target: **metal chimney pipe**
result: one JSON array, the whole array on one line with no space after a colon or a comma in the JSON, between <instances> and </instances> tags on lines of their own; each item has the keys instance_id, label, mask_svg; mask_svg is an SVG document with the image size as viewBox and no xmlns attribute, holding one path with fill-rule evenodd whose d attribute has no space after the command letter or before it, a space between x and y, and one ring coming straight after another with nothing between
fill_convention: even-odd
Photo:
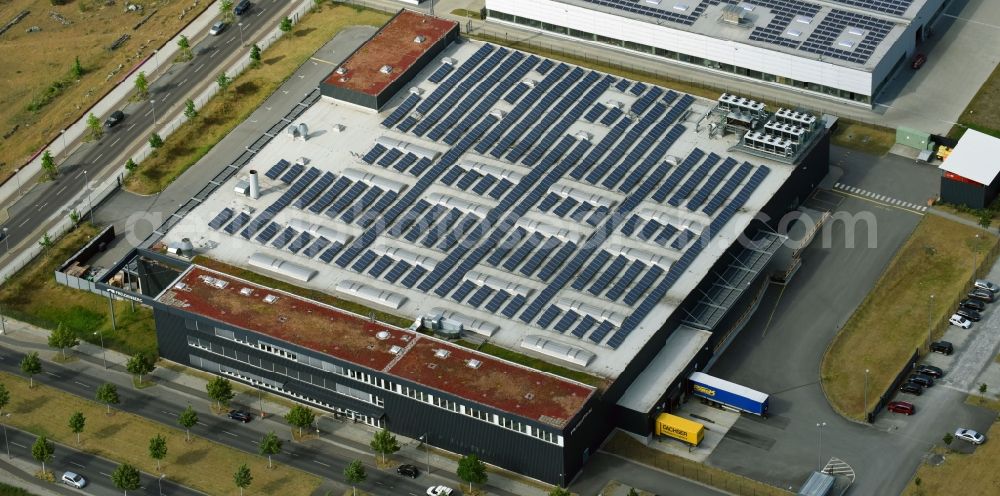
<instances>
[{"instance_id":1,"label":"metal chimney pipe","mask_svg":"<svg viewBox=\"0 0 1000 496\"><path fill-rule=\"evenodd\" d=\"M258 176L256 170L250 170L249 175L250 173L250 197L254 199L258 199L260 195L260 188Z\"/></svg>"}]
</instances>

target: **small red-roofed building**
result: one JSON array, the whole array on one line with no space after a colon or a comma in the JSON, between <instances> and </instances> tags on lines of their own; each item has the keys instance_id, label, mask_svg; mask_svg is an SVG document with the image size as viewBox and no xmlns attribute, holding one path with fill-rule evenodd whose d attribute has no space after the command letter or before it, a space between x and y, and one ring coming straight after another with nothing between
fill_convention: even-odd
<instances>
[{"instance_id":1,"label":"small red-roofed building","mask_svg":"<svg viewBox=\"0 0 1000 496\"><path fill-rule=\"evenodd\" d=\"M321 83L320 89L322 96L341 102L376 111L380 109L402 88L446 47L459 36L459 25L455 22L404 9L399 12L367 41L356 50Z\"/></svg>"}]
</instances>

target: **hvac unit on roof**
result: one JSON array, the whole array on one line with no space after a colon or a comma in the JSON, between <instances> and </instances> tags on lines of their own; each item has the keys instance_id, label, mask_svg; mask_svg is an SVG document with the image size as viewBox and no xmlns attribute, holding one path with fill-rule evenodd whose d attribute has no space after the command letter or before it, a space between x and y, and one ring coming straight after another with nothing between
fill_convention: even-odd
<instances>
[{"instance_id":1,"label":"hvac unit on roof","mask_svg":"<svg viewBox=\"0 0 1000 496\"><path fill-rule=\"evenodd\" d=\"M335 74L341 75L345 75L348 71L347 67L343 66L339 67L335 70Z\"/></svg>"},{"instance_id":2,"label":"hvac unit on roof","mask_svg":"<svg viewBox=\"0 0 1000 496\"><path fill-rule=\"evenodd\" d=\"M388 331L384 330L382 330L377 333L376 334L376 338L380 340L387 340L391 335Z\"/></svg>"},{"instance_id":3,"label":"hvac unit on roof","mask_svg":"<svg viewBox=\"0 0 1000 496\"><path fill-rule=\"evenodd\" d=\"M414 38L414 43L421 44L425 42L426 41L426 37L421 35L419 35Z\"/></svg>"},{"instance_id":4,"label":"hvac unit on roof","mask_svg":"<svg viewBox=\"0 0 1000 496\"><path fill-rule=\"evenodd\" d=\"M434 355L436 358L443 359L447 358L450 354L450 351L442 348L443 349L439 349L435 350Z\"/></svg>"},{"instance_id":5,"label":"hvac unit on roof","mask_svg":"<svg viewBox=\"0 0 1000 496\"><path fill-rule=\"evenodd\" d=\"M390 65L384 65L380 67L379 71L384 74L389 74L393 71L393 67Z\"/></svg>"},{"instance_id":6,"label":"hvac unit on roof","mask_svg":"<svg viewBox=\"0 0 1000 496\"><path fill-rule=\"evenodd\" d=\"M389 350L389 353L396 355L400 354L403 350L403 348L397 345L392 345Z\"/></svg>"},{"instance_id":7,"label":"hvac unit on roof","mask_svg":"<svg viewBox=\"0 0 1000 496\"><path fill-rule=\"evenodd\" d=\"M482 362L476 359L470 359L465 362L467 367L471 368L472 369L477 369L481 367L482 363Z\"/></svg>"}]
</instances>

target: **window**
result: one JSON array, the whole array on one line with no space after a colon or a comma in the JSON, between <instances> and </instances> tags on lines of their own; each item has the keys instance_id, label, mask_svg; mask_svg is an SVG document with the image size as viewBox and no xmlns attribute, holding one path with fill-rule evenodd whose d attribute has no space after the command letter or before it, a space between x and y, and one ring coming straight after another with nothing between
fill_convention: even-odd
<instances>
[{"instance_id":1,"label":"window","mask_svg":"<svg viewBox=\"0 0 1000 496\"><path fill-rule=\"evenodd\" d=\"M215 328L215 334L216 336L231 340L235 340L235 333L232 331L219 328Z\"/></svg>"},{"instance_id":2,"label":"window","mask_svg":"<svg viewBox=\"0 0 1000 496\"><path fill-rule=\"evenodd\" d=\"M335 391L340 394L354 398L362 401L372 403L372 398L371 400L372 395L364 391L344 385L338 383L335 386Z\"/></svg>"},{"instance_id":3,"label":"window","mask_svg":"<svg viewBox=\"0 0 1000 496\"><path fill-rule=\"evenodd\" d=\"M555 434L536 428L534 428L532 432L533 436L544 441L555 444L556 442L555 438L556 438Z\"/></svg>"},{"instance_id":4,"label":"window","mask_svg":"<svg viewBox=\"0 0 1000 496\"><path fill-rule=\"evenodd\" d=\"M185 319L185 328L189 330L198 330L198 323L196 320L192 319Z\"/></svg>"},{"instance_id":5,"label":"window","mask_svg":"<svg viewBox=\"0 0 1000 496\"><path fill-rule=\"evenodd\" d=\"M442 398L439 396L435 396L433 400L435 406L455 412L459 412L460 408L457 402L452 401Z\"/></svg>"},{"instance_id":6,"label":"window","mask_svg":"<svg viewBox=\"0 0 1000 496\"><path fill-rule=\"evenodd\" d=\"M603 43L621 47L624 43L622 41L614 38L603 36L598 34L596 37L596 41Z\"/></svg>"},{"instance_id":7,"label":"window","mask_svg":"<svg viewBox=\"0 0 1000 496\"><path fill-rule=\"evenodd\" d=\"M542 29L552 32L562 34L567 34L567 28L557 25L546 23L542 23Z\"/></svg>"},{"instance_id":8,"label":"window","mask_svg":"<svg viewBox=\"0 0 1000 496\"><path fill-rule=\"evenodd\" d=\"M406 386L402 386L402 393L404 395L422 402L427 402L427 395L422 391L412 388Z\"/></svg>"},{"instance_id":9,"label":"window","mask_svg":"<svg viewBox=\"0 0 1000 496\"><path fill-rule=\"evenodd\" d=\"M262 341L258 341L258 346L260 349L269 353L293 360L298 360L298 354L292 351L285 348L281 347Z\"/></svg>"},{"instance_id":10,"label":"window","mask_svg":"<svg viewBox=\"0 0 1000 496\"><path fill-rule=\"evenodd\" d=\"M568 30L568 34L573 37L590 41L594 41L594 34L584 31L576 30L571 28Z\"/></svg>"},{"instance_id":11,"label":"window","mask_svg":"<svg viewBox=\"0 0 1000 496\"><path fill-rule=\"evenodd\" d=\"M493 414L488 412L483 411L475 408L466 407L466 414L475 418L488 422L493 422Z\"/></svg>"},{"instance_id":12,"label":"window","mask_svg":"<svg viewBox=\"0 0 1000 496\"><path fill-rule=\"evenodd\" d=\"M508 429L523 433L527 433L527 426L522 423L518 421L511 420L501 416L499 420L500 425Z\"/></svg>"}]
</instances>

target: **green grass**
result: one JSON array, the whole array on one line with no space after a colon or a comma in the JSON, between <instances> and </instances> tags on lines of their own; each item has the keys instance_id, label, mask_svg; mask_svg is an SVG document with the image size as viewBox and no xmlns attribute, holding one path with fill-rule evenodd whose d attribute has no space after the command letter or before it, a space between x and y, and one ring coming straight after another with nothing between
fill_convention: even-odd
<instances>
[{"instance_id":1,"label":"green grass","mask_svg":"<svg viewBox=\"0 0 1000 496\"><path fill-rule=\"evenodd\" d=\"M164 146L139 164L138 169L126 179L125 188L133 192L146 195L160 192L197 162L238 125L245 120L304 63L321 47L343 29L355 25L381 26L389 19L389 15L378 11L350 6L339 5L315 9L301 19L292 31L281 38L262 54L262 64L257 68L249 69L234 79L226 96L216 95L199 112L199 116L183 124L165 141ZM195 57L190 63L199 63L199 57Z\"/></svg>"},{"instance_id":2,"label":"green grass","mask_svg":"<svg viewBox=\"0 0 1000 496\"><path fill-rule=\"evenodd\" d=\"M88 224L82 224L56 241L33 262L17 273L0 289L0 301L7 316L46 329L54 329L61 323L73 331L82 340L99 344L101 336L94 336L94 332L102 333L104 345L111 349L130 355L140 351L157 357L157 347L151 309L136 305L134 313L129 303L121 301L115 303L116 329L112 328L108 300L95 294L70 288L55 282L54 271L101 230Z\"/></svg>"},{"instance_id":3,"label":"green grass","mask_svg":"<svg viewBox=\"0 0 1000 496\"><path fill-rule=\"evenodd\" d=\"M881 276L876 285L827 349L821 367L821 382L828 400L834 408L847 417L861 419L886 389L916 349L926 346L930 316L935 337L946 327L946 320L966 289L972 275L972 260L977 257L981 267L991 265L997 242L995 236L983 234L981 230L934 215L926 215ZM869 370L869 405L864 405L865 369Z\"/></svg>"},{"instance_id":4,"label":"green grass","mask_svg":"<svg viewBox=\"0 0 1000 496\"><path fill-rule=\"evenodd\" d=\"M489 35L467 34L470 38L512 47L527 52L631 79L668 87L676 90L714 100L722 93L729 90L686 81L636 69L632 66L618 65L595 58L573 55L560 51L548 49L530 42L511 40ZM832 138L834 144L876 155L885 155L895 142L895 129L841 118ZM779 107L798 108L798 105L773 100L763 99L755 95L752 97L776 110Z\"/></svg>"},{"instance_id":5,"label":"green grass","mask_svg":"<svg viewBox=\"0 0 1000 496\"><path fill-rule=\"evenodd\" d=\"M280 290L329 305L343 310L365 316L374 313L376 320L398 327L407 328L413 323L413 319L384 312L350 301L339 298L317 290L308 289L268 277L249 270L230 265L220 261L201 256L194 258L194 263L221 272L258 284Z\"/></svg>"},{"instance_id":6,"label":"green grass","mask_svg":"<svg viewBox=\"0 0 1000 496\"><path fill-rule=\"evenodd\" d=\"M1000 65L998 65L967 106L959 118L957 124L949 131L949 137L959 139L968 127L996 137L1000 137Z\"/></svg>"},{"instance_id":7,"label":"green grass","mask_svg":"<svg viewBox=\"0 0 1000 496\"><path fill-rule=\"evenodd\" d=\"M35 496L35 494L28 491L22 488L13 486L5 483L0 483L0 496Z\"/></svg>"},{"instance_id":8,"label":"green grass","mask_svg":"<svg viewBox=\"0 0 1000 496\"><path fill-rule=\"evenodd\" d=\"M501 347L485 342L478 345L459 339L456 344L493 356L523 365L527 367L570 379L602 389L606 388L608 384L607 380L599 377L553 364L544 360L532 357Z\"/></svg>"},{"instance_id":9,"label":"green grass","mask_svg":"<svg viewBox=\"0 0 1000 496\"><path fill-rule=\"evenodd\" d=\"M480 11L471 10L467 9L455 9L451 11L452 15L458 16L467 17L478 20L482 20L482 16Z\"/></svg>"},{"instance_id":10,"label":"green grass","mask_svg":"<svg viewBox=\"0 0 1000 496\"><path fill-rule=\"evenodd\" d=\"M907 488L903 491L902 496L977 495L997 494L997 489L1000 485L1000 471L996 470L996 461L1000 455L1000 443L993 442L1000 434L1000 423L994 423L986 434L988 441L969 454L947 452L941 465L933 466L925 463L921 464ZM944 432L938 433L943 436Z\"/></svg>"}]
</instances>

